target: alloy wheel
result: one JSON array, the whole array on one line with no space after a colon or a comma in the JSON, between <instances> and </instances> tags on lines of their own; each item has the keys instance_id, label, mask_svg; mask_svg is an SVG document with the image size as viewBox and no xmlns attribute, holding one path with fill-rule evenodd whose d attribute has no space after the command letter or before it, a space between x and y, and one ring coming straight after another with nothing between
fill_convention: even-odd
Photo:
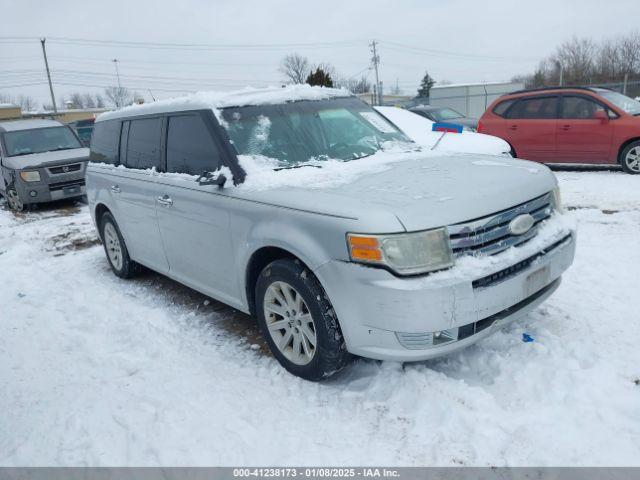
<instances>
[{"instance_id":1,"label":"alloy wheel","mask_svg":"<svg viewBox=\"0 0 640 480\"><path fill-rule=\"evenodd\" d=\"M308 307L301 295L287 282L277 281L270 284L265 293L263 303L264 315L269 333L278 350L290 361L297 365L305 365L312 361L316 352L317 338L315 325Z\"/></svg>"},{"instance_id":2,"label":"alloy wheel","mask_svg":"<svg viewBox=\"0 0 640 480\"><path fill-rule=\"evenodd\" d=\"M104 238L107 254L110 262L116 270L121 270L123 266L122 248L120 242L117 232L113 224L109 222L107 222L104 227Z\"/></svg>"},{"instance_id":3,"label":"alloy wheel","mask_svg":"<svg viewBox=\"0 0 640 480\"><path fill-rule=\"evenodd\" d=\"M625 158L625 163L629 169L635 172L640 172L640 147L636 146L628 151Z\"/></svg>"}]
</instances>

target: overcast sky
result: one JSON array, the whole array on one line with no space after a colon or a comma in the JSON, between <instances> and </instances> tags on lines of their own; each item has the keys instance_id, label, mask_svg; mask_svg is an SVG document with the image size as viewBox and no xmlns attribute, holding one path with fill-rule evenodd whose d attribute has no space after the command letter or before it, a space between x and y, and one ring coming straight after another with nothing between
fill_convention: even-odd
<instances>
[{"instance_id":1,"label":"overcast sky","mask_svg":"<svg viewBox=\"0 0 640 480\"><path fill-rule=\"evenodd\" d=\"M116 82L113 58L118 58L122 84L150 98L149 89L157 99L177 95L184 91L278 84L282 79L277 64L286 53L297 52L308 57L311 62L331 62L345 78L368 73L371 80L369 42L379 41L380 75L387 92L396 85L412 95L426 69L437 81L466 82L505 81L515 75L532 71L540 59L552 53L556 46L573 35L591 37L598 40L637 29L638 0L535 0L527 2L508 0L410 0L382 1L220 0L216 1L194 0L103 0L98 2L61 0L0 0L3 24L0 34L0 93L33 95L39 103L50 101L38 37L48 37L47 48L58 100L75 91L95 93ZM65 38L106 41L98 43L61 40ZM117 45L109 41L146 43Z\"/></svg>"}]
</instances>

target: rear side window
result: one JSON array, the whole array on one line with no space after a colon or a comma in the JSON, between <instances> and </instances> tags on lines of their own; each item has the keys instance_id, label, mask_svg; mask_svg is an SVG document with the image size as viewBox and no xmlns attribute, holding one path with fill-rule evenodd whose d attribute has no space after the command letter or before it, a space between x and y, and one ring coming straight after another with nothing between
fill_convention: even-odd
<instances>
[{"instance_id":1,"label":"rear side window","mask_svg":"<svg viewBox=\"0 0 640 480\"><path fill-rule=\"evenodd\" d=\"M563 101L562 118L567 119L592 119L596 111L605 109L599 104L592 100L582 96L564 96Z\"/></svg>"},{"instance_id":2,"label":"rear side window","mask_svg":"<svg viewBox=\"0 0 640 480\"><path fill-rule=\"evenodd\" d=\"M127 141L125 165L129 168L142 169L149 169L154 167L160 171L160 160L161 118L145 118L147 119L131 120L129 123L129 132Z\"/></svg>"},{"instance_id":3,"label":"rear side window","mask_svg":"<svg viewBox=\"0 0 640 480\"><path fill-rule=\"evenodd\" d=\"M221 166L220 153L215 141L200 115L196 114L171 116L168 121L167 142L167 172L184 173L194 175L198 175L206 171L214 171Z\"/></svg>"},{"instance_id":4,"label":"rear side window","mask_svg":"<svg viewBox=\"0 0 640 480\"><path fill-rule=\"evenodd\" d=\"M97 122L94 127L90 147L90 161L98 163L103 163L114 164L118 163L118 154L120 134L120 121L116 120Z\"/></svg>"},{"instance_id":5,"label":"rear side window","mask_svg":"<svg viewBox=\"0 0 640 480\"><path fill-rule=\"evenodd\" d=\"M514 104L515 100L511 99L513 100L506 100L501 102L494 107L493 112L494 113L499 116L504 117L505 116L505 112Z\"/></svg>"},{"instance_id":6,"label":"rear side window","mask_svg":"<svg viewBox=\"0 0 640 480\"><path fill-rule=\"evenodd\" d=\"M525 98L518 101L508 112L507 118L514 119L551 119L556 118L557 114L558 96L549 96L547 97Z\"/></svg>"}]
</instances>

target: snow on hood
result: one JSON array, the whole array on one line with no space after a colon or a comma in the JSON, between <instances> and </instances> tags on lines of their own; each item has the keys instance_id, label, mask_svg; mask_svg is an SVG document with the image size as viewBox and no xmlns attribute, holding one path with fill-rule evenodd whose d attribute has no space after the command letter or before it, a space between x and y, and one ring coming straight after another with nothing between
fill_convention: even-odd
<instances>
[{"instance_id":1,"label":"snow on hood","mask_svg":"<svg viewBox=\"0 0 640 480\"><path fill-rule=\"evenodd\" d=\"M190 95L139 105L134 105L115 111L103 113L97 117L96 122L117 118L139 115L161 113L171 111L182 111L192 109L211 109L218 115L217 109L221 108L254 105L261 105L276 104L304 100L320 100L340 97L353 96L348 90L306 85L299 84L280 87L252 88L248 87L244 89L224 92L216 91L202 91Z\"/></svg>"},{"instance_id":2,"label":"snow on hood","mask_svg":"<svg viewBox=\"0 0 640 480\"><path fill-rule=\"evenodd\" d=\"M43 165L51 166L61 163L68 163L69 161L88 160L89 156L89 148L74 148L76 149L61 150L9 157L4 157L2 163L4 167L15 169L33 168Z\"/></svg>"},{"instance_id":3,"label":"snow on hood","mask_svg":"<svg viewBox=\"0 0 640 480\"><path fill-rule=\"evenodd\" d=\"M482 154L497 155L505 154L510 152L510 146L506 141L494 136L474 132L464 131L460 133L445 133L432 131L433 122L428 119L407 110L395 107L382 107L373 107L414 141L419 144L439 152L478 153ZM460 123L455 121L451 123Z\"/></svg>"}]
</instances>

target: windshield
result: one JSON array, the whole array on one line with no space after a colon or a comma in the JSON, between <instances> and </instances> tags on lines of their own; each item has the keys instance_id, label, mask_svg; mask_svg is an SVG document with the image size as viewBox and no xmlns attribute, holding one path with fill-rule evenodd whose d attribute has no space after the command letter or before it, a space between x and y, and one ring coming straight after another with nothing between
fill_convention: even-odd
<instances>
[{"instance_id":1,"label":"windshield","mask_svg":"<svg viewBox=\"0 0 640 480\"><path fill-rule=\"evenodd\" d=\"M406 136L370 107L354 97L318 101L300 101L277 105L235 107L223 109L224 125L236 150L239 155L260 155L277 159L285 165L294 165L310 160L338 159L347 161L364 157L383 149L383 144L396 141L411 142Z\"/></svg>"},{"instance_id":2,"label":"windshield","mask_svg":"<svg viewBox=\"0 0 640 480\"><path fill-rule=\"evenodd\" d=\"M441 109L437 109L432 112L437 121L454 120L452 119L462 118L463 116L462 114L452 109L448 108L443 108Z\"/></svg>"},{"instance_id":3,"label":"windshield","mask_svg":"<svg viewBox=\"0 0 640 480\"><path fill-rule=\"evenodd\" d=\"M640 115L640 102L617 92L611 91L599 91L600 95L606 99L617 107L629 114L634 115Z\"/></svg>"},{"instance_id":4,"label":"windshield","mask_svg":"<svg viewBox=\"0 0 640 480\"><path fill-rule=\"evenodd\" d=\"M10 132L4 133L4 141L7 152L7 156L15 156L59 150L73 149L82 147L78 140L69 128L64 125L59 127L43 128Z\"/></svg>"}]
</instances>

